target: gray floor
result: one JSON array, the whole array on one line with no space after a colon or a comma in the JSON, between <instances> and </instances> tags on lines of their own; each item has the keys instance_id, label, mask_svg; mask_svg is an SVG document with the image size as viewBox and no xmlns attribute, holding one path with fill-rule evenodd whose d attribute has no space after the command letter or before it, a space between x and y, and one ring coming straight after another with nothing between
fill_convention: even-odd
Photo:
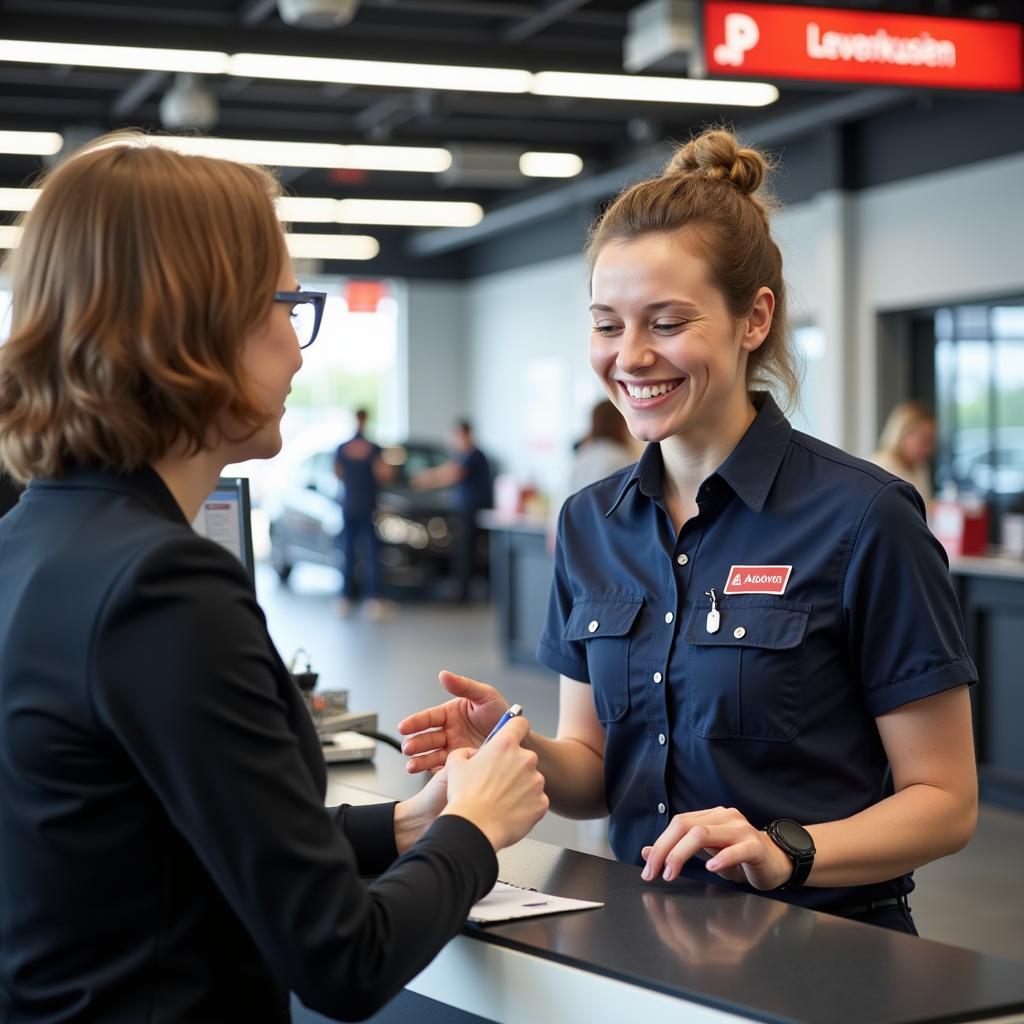
<instances>
[{"instance_id":1,"label":"gray floor","mask_svg":"<svg viewBox=\"0 0 1024 1024\"><path fill-rule=\"evenodd\" d=\"M382 731L393 733L398 719L445 697L437 681L438 669L445 668L495 684L509 699L522 703L534 727L549 734L555 728L557 709L557 680L551 672L506 665L496 643L496 622L489 606L466 608L433 604L404 605L388 620L372 623L359 616L344 621L332 612L330 602L338 582L334 572L299 566L289 587L281 587L271 572L261 566L256 585L274 640L287 661L299 646L307 651L324 687L349 689L351 709L377 711ZM921 934L929 938L1024 961L1024 815L984 805L975 838L965 851L919 870L911 907ZM534 838L609 857L604 821L573 822L550 815L532 832ZM345 780L353 785L382 788L396 796L407 796L418 788L418 779L404 775L404 760L399 753L381 745L374 768L345 768Z\"/></svg>"}]
</instances>

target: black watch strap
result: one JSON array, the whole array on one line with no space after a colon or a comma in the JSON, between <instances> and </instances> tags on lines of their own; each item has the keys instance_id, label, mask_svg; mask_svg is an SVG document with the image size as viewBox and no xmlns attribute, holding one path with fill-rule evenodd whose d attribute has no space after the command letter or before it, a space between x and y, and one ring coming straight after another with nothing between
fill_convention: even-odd
<instances>
[{"instance_id":1,"label":"black watch strap","mask_svg":"<svg viewBox=\"0 0 1024 1024\"><path fill-rule=\"evenodd\" d=\"M793 869L789 879L778 888L789 889L804 885L812 868L816 851L813 840L809 832L798 823L790 819L777 819L763 828L773 842L792 859Z\"/></svg>"}]
</instances>

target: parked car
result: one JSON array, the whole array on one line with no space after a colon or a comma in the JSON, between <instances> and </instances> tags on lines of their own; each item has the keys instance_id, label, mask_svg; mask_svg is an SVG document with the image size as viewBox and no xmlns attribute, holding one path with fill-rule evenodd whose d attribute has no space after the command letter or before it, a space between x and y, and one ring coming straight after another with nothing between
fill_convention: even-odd
<instances>
[{"instance_id":1,"label":"parked car","mask_svg":"<svg viewBox=\"0 0 1024 1024\"><path fill-rule=\"evenodd\" d=\"M411 441L407 443L383 448L383 459L395 469L395 479L381 490L374 521L381 546L382 589L392 597L429 591L451 574L459 525L453 510L453 489L414 491L408 483L413 473L448 461L449 453L441 446ZM296 563L306 562L344 569L339 538L345 522L338 498L341 485L334 473L334 448L311 455L299 464L270 510L271 563L283 583L287 581Z\"/></svg>"}]
</instances>

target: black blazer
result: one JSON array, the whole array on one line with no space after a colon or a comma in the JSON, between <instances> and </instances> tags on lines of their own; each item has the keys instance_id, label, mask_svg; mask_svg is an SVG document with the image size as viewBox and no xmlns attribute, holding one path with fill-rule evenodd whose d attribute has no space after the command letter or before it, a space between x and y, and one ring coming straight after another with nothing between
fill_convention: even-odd
<instances>
[{"instance_id":1,"label":"black blazer","mask_svg":"<svg viewBox=\"0 0 1024 1024\"><path fill-rule=\"evenodd\" d=\"M422 969L463 924L467 908L495 882L497 858L481 832L464 818L441 817L415 847L395 862L393 805L324 809L326 773L319 744L301 697L272 643L244 572L232 555L194 533L159 476L149 469L130 476L78 471L59 481L37 481L0 524L0 1021L156 1024L287 1021L289 988L320 1013L349 1020L370 1014ZM367 885L358 876L382 872L383 876Z\"/></svg>"}]
</instances>

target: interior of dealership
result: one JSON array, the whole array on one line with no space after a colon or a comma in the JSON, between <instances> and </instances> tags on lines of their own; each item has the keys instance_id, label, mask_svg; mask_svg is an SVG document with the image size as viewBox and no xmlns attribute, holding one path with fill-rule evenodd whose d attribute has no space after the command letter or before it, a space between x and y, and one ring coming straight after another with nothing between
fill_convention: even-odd
<instances>
[{"instance_id":1,"label":"interior of dealership","mask_svg":"<svg viewBox=\"0 0 1024 1024\"><path fill-rule=\"evenodd\" d=\"M594 225L626 187L660 175L678 147L708 128L725 128L770 159L771 231L782 255L791 342L802 374L798 401L786 412L793 428L862 460L878 460L894 409L921 408L931 434L919 467L883 465L919 488L921 513L945 554L969 663L971 717L980 802L977 828L966 847L916 869L909 901L919 937L899 936L749 893L731 902L688 880L647 883L609 841L609 818L551 812L497 861L503 881L602 907L464 930L372 1020L604 1020L645 1010L662 1019L828 1021L1024 1020L1024 705L1018 645L1024 626L1024 8L1012 0L751 0L0 0L0 342L18 331L18 245L46 174L107 131L140 128L154 147L269 167L284 189L275 203L301 293L320 293L316 336L291 384L278 455L226 464L193 526L241 558L278 649L323 736L330 803L415 798L425 778L408 770L397 723L448 698L437 677L445 669L494 685L546 737L559 732L561 662L537 655L567 569L558 512L570 494L612 472L573 475L598 436L595 406L608 396L593 355L594 279L585 253ZM611 639L592 639L622 606L622 580L607 604L575 607L561 634L579 648L629 642L632 714L641 628L629 617ZM899 600L912 542L899 537L876 572L893 583L892 604L866 616L905 630L907 646L928 626ZM345 452L364 432L373 447L372 544L355 537L357 470ZM0 577L5 576L3 520L30 512L0 460ZM0 763L14 764L7 677L0 647ZM467 506L474 452L484 453L487 497ZM767 547L756 570L801 572ZM598 710L611 764L619 717ZM687 564L677 521L664 563ZM646 440L625 436L623 467L642 457ZM295 1021L327 1020L292 997ZM706 633L718 631L718 598L711 588ZM729 624L745 659L765 656ZM692 640L680 606L674 651ZM656 755L667 739L652 718L646 727ZM0 969L0 1020L13 980ZM10 593L0 585L0 643ZM611 396L631 427L629 396ZM0 959L18 940L0 931Z\"/></svg>"}]
</instances>

